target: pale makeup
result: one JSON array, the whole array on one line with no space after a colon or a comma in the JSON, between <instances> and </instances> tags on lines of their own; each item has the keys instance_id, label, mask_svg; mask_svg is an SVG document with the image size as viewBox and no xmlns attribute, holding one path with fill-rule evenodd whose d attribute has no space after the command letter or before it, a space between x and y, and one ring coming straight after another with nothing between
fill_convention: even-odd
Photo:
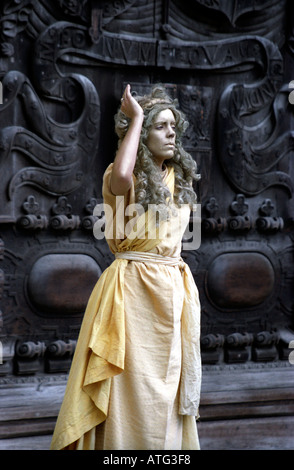
<instances>
[{"instance_id":1,"label":"pale makeup","mask_svg":"<svg viewBox=\"0 0 294 470\"><path fill-rule=\"evenodd\" d=\"M159 113L156 117L154 122L149 132L147 140L147 146L153 156L155 162L159 167L161 171L164 160L170 159L174 156L175 146L175 140L176 134L175 130L176 126L175 119L174 115L170 109L165 109Z\"/></svg>"}]
</instances>

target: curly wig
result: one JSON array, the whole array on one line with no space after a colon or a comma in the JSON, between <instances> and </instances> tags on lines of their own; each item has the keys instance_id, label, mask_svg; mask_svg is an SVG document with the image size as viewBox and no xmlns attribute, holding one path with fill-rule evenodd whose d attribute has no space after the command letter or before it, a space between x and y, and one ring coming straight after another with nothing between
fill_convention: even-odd
<instances>
[{"instance_id":1,"label":"curly wig","mask_svg":"<svg viewBox=\"0 0 294 470\"><path fill-rule=\"evenodd\" d=\"M178 103L177 100L172 100L162 85L155 85L149 95L139 96L134 96L143 109L144 113L144 118L134 170L134 174L136 178L135 187L135 192L136 202L142 205L146 211L149 204L168 206L172 198L169 190L166 186L158 169L146 144L149 132L157 115L163 110L170 109L174 115L176 126L176 135L174 156L163 163L168 167L173 166L175 175L175 185L173 201L176 205L187 204L191 207L198 200L192 186L193 180L199 180L200 176L196 173L197 169L196 163L191 156L182 148L181 138L189 125L185 118L184 114L177 108ZM118 145L119 147L129 127L130 121L120 109L115 116L115 130L119 139Z\"/></svg>"}]
</instances>

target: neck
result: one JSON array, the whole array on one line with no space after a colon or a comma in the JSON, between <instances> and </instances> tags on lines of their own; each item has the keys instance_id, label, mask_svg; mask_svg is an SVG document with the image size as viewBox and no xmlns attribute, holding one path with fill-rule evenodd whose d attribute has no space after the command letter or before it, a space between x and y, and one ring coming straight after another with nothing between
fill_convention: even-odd
<instances>
[{"instance_id":1,"label":"neck","mask_svg":"<svg viewBox=\"0 0 294 470\"><path fill-rule=\"evenodd\" d=\"M166 166L164 162L159 162L155 161L156 167L158 167L159 172L164 172L166 170Z\"/></svg>"}]
</instances>

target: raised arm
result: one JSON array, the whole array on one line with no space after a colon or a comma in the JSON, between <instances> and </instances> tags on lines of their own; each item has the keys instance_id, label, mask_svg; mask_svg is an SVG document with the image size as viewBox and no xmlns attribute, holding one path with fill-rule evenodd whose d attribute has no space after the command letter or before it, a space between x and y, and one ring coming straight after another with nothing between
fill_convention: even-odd
<instances>
[{"instance_id":1,"label":"raised arm","mask_svg":"<svg viewBox=\"0 0 294 470\"><path fill-rule=\"evenodd\" d=\"M110 184L112 193L116 195L124 195L129 189L132 182L132 176L136 160L140 136L144 117L143 110L137 101L132 96L130 90L130 85L127 85L123 95L123 101L122 99L121 109L125 115L131 119L131 121L127 132L118 150L114 161Z\"/></svg>"}]
</instances>

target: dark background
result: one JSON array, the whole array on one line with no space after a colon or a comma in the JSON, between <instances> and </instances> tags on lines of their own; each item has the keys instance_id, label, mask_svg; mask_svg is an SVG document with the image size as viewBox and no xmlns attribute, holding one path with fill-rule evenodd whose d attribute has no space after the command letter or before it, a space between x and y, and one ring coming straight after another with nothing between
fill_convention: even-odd
<instances>
[{"instance_id":1,"label":"dark background","mask_svg":"<svg viewBox=\"0 0 294 470\"><path fill-rule=\"evenodd\" d=\"M65 0L18 1L6 0L1 3L0 34L0 73L4 95L0 110L0 158L1 174L0 197L0 334L3 356L0 366L2 384L28 383L41 377L56 381L68 372L87 299L99 276L112 260L106 241L93 238L93 208L101 199L102 174L114 157L117 144L114 128L114 118L125 84L130 83L133 91L141 93L149 90L153 83L164 83L185 113L190 123L185 139L185 147L195 158L202 177L196 188L202 208L202 242L199 250L183 251L183 257L190 266L200 293L202 309L202 351L204 371L237 371L257 367L294 372L289 366L290 342L294 338L293 289L293 107L288 100L291 89L288 84L294 77L293 48L293 4L284 0L227 0L121 0L117 1Z\"/></svg>"}]
</instances>

